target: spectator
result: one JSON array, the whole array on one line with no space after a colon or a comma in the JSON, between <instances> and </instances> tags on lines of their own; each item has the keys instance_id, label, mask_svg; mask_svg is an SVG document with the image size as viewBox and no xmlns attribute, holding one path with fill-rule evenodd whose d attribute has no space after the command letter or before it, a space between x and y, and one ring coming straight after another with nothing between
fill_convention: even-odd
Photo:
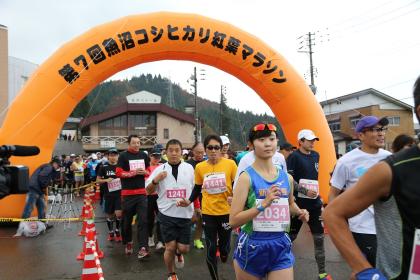
<instances>
[{"instance_id":1,"label":"spectator","mask_svg":"<svg viewBox=\"0 0 420 280\"><path fill-rule=\"evenodd\" d=\"M403 149L411 148L415 143L415 142L414 138L408 135L404 134L399 134L394 140L392 144L392 152L395 153Z\"/></svg>"}]
</instances>

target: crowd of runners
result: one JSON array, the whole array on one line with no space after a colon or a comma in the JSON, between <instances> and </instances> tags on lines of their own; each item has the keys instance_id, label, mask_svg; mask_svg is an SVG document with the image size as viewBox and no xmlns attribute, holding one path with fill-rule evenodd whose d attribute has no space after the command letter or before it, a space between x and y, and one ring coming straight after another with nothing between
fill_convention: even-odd
<instances>
[{"instance_id":1,"label":"crowd of runners","mask_svg":"<svg viewBox=\"0 0 420 280\"><path fill-rule=\"evenodd\" d=\"M108 241L122 242L125 254L130 255L136 252L137 258L143 260L150 256L152 247L163 252L163 260L168 272L167 280L179 279L175 270L184 267L184 254L188 253L191 244L198 249L205 249L204 257L212 280L219 279L218 262L227 263L232 249L234 269L237 279L293 279L294 256L291 249L303 223L307 223L313 236L314 256L318 269L317 279L332 279L325 266L324 222L335 245L352 269L352 279L420 279L420 145L408 136L400 136L395 140L392 152L384 150L388 119L365 115L354 128L362 144L339 158L331 175L328 207L319 193L318 168L320 156L316 151L316 141L323 141L311 130L302 128L296 136L297 148L287 142L279 143L277 126L262 122L254 125L249 129L247 151L234 155L230 150L230 142L226 136L208 135L202 143L197 143L187 151L179 140L171 138L164 147L158 144L148 151L141 151L140 137L133 135L128 136L128 149L122 152L111 148L106 154L76 155L64 156L60 159L61 171L58 181L74 183L76 187L89 182L99 182L101 191L101 204L106 214L109 231ZM414 86L415 113L420 120L420 78ZM237 234L236 244L231 244L231 233ZM136 226L136 238L133 238L132 224ZM204 232L204 245L201 239Z\"/></svg>"}]
</instances>

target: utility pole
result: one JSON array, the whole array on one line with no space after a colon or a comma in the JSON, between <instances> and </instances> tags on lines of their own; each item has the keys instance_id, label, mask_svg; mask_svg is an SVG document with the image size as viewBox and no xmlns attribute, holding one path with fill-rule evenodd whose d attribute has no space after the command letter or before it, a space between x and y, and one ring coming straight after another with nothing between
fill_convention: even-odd
<instances>
[{"instance_id":1,"label":"utility pole","mask_svg":"<svg viewBox=\"0 0 420 280\"><path fill-rule=\"evenodd\" d=\"M198 68L194 67L194 71L187 82L191 85L190 81L191 82L192 82L194 98L194 119L195 123L194 136L195 143L201 141L201 122L198 113L198 89L197 91L198 84L198 80L205 80L205 74L204 69L200 69L200 74L199 72L200 77L197 77L197 69Z\"/></svg>"},{"instance_id":2,"label":"utility pole","mask_svg":"<svg viewBox=\"0 0 420 280\"><path fill-rule=\"evenodd\" d=\"M195 128L194 136L195 138L195 143L199 142L198 141L198 131L199 125L198 121L198 117L197 94L197 74L196 67L194 67L193 81L194 83L194 110Z\"/></svg>"},{"instance_id":3,"label":"utility pole","mask_svg":"<svg viewBox=\"0 0 420 280\"><path fill-rule=\"evenodd\" d=\"M309 72L310 70L310 85L309 85L315 96L317 89L315 85L314 78L315 67L313 65L313 54L314 52L312 48L315 44L315 33L308 32L310 33L307 34L299 37L298 40L303 39L298 43L301 44L298 51L299 52L309 53L309 57L310 67ZM302 49L308 47L308 49L306 50L302 50Z\"/></svg>"}]
</instances>

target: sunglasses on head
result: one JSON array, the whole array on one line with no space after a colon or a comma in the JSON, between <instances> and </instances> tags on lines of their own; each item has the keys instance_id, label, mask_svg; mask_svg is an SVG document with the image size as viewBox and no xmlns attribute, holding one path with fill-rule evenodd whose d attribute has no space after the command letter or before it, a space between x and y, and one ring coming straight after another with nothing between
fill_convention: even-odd
<instances>
[{"instance_id":1,"label":"sunglasses on head","mask_svg":"<svg viewBox=\"0 0 420 280\"><path fill-rule=\"evenodd\" d=\"M266 127L271 131L275 131L276 133L277 129L276 126L273 124L260 123L260 124L255 125L253 129L253 131L262 131L266 129Z\"/></svg>"},{"instance_id":2,"label":"sunglasses on head","mask_svg":"<svg viewBox=\"0 0 420 280\"><path fill-rule=\"evenodd\" d=\"M213 145L215 146L211 145L207 145L207 147L205 147L209 150L216 150L216 151L221 149L222 148L218 145Z\"/></svg>"}]
</instances>

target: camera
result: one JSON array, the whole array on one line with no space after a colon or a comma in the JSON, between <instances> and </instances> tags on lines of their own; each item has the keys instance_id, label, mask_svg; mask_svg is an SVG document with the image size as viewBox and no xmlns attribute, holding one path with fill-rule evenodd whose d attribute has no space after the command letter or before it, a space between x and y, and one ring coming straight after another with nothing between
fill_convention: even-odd
<instances>
[{"instance_id":1,"label":"camera","mask_svg":"<svg viewBox=\"0 0 420 280\"><path fill-rule=\"evenodd\" d=\"M40 151L38 147L34 146L5 145L4 145L0 147L0 199L2 199L6 196L12 194L24 194L28 192L29 176L29 168L25 166L21 165L10 165L9 158L12 156L31 156L39 154Z\"/></svg>"}]
</instances>

